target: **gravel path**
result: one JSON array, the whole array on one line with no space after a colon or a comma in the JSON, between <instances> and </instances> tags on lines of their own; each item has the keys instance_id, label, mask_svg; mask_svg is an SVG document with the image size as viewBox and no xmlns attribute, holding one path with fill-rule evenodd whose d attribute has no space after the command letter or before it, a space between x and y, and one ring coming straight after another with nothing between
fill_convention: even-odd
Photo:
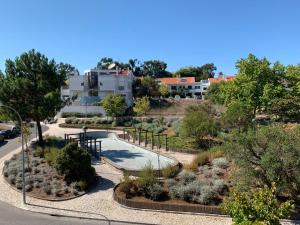
<instances>
[{"instance_id":1,"label":"gravel path","mask_svg":"<svg viewBox=\"0 0 300 225\"><path fill-rule=\"evenodd\" d=\"M226 217L172 213L128 209L121 206L113 200L113 187L122 179L122 173L106 163L93 162L98 174L102 177L97 186L89 193L81 197L66 201L58 202L45 201L27 197L27 205L22 205L22 194L10 188L2 176L0 176L0 201L5 202L17 207L38 212L44 212L62 215L66 215L115 220L146 223L157 224L183 225L185 224L190 225L194 224L201 225L219 224L222 225L231 224L231 219ZM55 124L49 125L49 130L44 134L54 135L63 137L64 133L72 133L79 132L81 129L70 129L60 128ZM21 148L19 148L0 159L0 168L3 169L4 161L9 159L13 154L19 152Z\"/></svg>"}]
</instances>

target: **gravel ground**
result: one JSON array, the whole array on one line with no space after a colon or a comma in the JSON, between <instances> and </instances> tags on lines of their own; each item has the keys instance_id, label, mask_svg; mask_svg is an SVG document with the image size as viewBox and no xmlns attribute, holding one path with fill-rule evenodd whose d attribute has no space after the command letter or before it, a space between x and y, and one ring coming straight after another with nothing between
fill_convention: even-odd
<instances>
[{"instance_id":1,"label":"gravel ground","mask_svg":"<svg viewBox=\"0 0 300 225\"><path fill-rule=\"evenodd\" d=\"M113 200L113 187L122 179L122 173L106 163L93 162L97 172L101 177L101 179L97 186L86 195L74 199L61 202L55 202L39 200L29 197L27 199L27 205L22 205L22 194L11 189L2 176L0 176L0 201L5 202L17 207L39 212L53 213L54 214L98 218L112 220L120 220L125 221L158 224L183 225L185 224L190 225L194 224L201 225L219 224L222 225L231 224L231 219L226 217L211 216L205 215L196 215L150 211L128 209L121 206ZM79 129L70 129L60 128L55 124L51 124L48 131L44 134L54 135L63 137L64 133L73 133L81 130ZM5 160L9 159L12 155L21 150L19 148L0 159L0 167L2 170ZM179 155L179 156L184 158L184 155ZM176 157L178 154L172 155Z\"/></svg>"}]
</instances>

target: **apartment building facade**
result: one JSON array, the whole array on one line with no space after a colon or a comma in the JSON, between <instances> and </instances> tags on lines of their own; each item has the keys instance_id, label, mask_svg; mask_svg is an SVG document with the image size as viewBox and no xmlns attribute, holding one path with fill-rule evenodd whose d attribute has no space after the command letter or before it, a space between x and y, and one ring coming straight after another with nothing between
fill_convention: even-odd
<instances>
[{"instance_id":1,"label":"apartment building facade","mask_svg":"<svg viewBox=\"0 0 300 225\"><path fill-rule=\"evenodd\" d=\"M105 114L104 109L100 106L95 106L106 96L112 94L118 95L122 95L124 98L128 107L133 104L132 88L133 78L133 73L129 70L121 70L117 68L116 69L104 70L95 69L91 69L84 71L84 75L78 75L70 76L68 80L68 84L61 89L61 96L63 99L70 98L75 98L71 105L65 106L62 110L62 112L70 112L93 113L100 113Z\"/></svg>"},{"instance_id":2,"label":"apartment building facade","mask_svg":"<svg viewBox=\"0 0 300 225\"><path fill-rule=\"evenodd\" d=\"M201 80L198 82L195 81L195 77L179 77L165 78L161 78L157 79L157 80L160 85L163 84L167 86L168 86L170 94L173 95L178 95L181 97L188 97L198 99L205 99L206 94L209 86L218 83L222 81L226 81L233 80L235 76L226 76L228 77L210 78Z\"/></svg>"}]
</instances>

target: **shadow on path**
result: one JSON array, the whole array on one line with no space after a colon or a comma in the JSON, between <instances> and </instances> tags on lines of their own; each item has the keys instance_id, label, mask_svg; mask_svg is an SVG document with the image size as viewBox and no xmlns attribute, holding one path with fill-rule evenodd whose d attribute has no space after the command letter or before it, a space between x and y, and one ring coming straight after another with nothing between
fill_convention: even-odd
<instances>
[{"instance_id":1,"label":"shadow on path","mask_svg":"<svg viewBox=\"0 0 300 225\"><path fill-rule=\"evenodd\" d=\"M102 155L114 162L119 163L117 162L122 162L127 159L133 159L139 157L144 157L144 155L140 153L135 153L131 152L128 150L106 150L102 152Z\"/></svg>"}]
</instances>

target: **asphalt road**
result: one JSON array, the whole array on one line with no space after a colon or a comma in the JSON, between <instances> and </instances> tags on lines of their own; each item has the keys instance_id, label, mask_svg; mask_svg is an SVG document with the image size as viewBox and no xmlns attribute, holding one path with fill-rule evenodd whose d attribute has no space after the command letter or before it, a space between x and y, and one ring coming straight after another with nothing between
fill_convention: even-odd
<instances>
[{"instance_id":1,"label":"asphalt road","mask_svg":"<svg viewBox=\"0 0 300 225\"><path fill-rule=\"evenodd\" d=\"M64 217L59 217L42 214L36 213L31 212L19 209L4 203L0 202L0 225L129 225L134 223L116 222L112 222L95 220L79 219Z\"/></svg>"},{"instance_id":2,"label":"asphalt road","mask_svg":"<svg viewBox=\"0 0 300 225\"><path fill-rule=\"evenodd\" d=\"M20 137L16 137L11 139L7 139L2 143L0 143L0 158L1 158L10 152L16 149L21 146L21 141ZM32 136L31 134L31 139L36 137L36 130L34 126L32 129L31 127ZM48 131L48 127L42 125L42 129L44 133L47 129Z\"/></svg>"}]
</instances>

